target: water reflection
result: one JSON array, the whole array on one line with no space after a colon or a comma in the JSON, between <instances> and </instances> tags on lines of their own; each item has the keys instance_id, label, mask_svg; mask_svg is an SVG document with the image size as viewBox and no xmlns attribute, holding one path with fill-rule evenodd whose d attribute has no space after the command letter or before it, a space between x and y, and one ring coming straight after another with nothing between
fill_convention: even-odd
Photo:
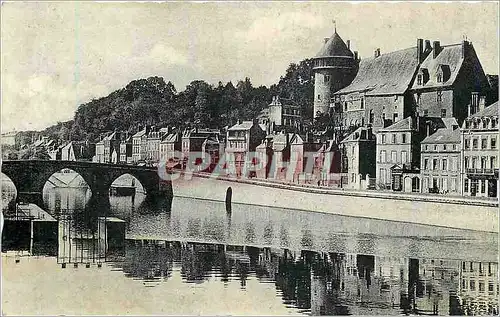
<instances>
[{"instance_id":1,"label":"water reflection","mask_svg":"<svg viewBox=\"0 0 500 317\"><path fill-rule=\"evenodd\" d=\"M62 193L48 192L47 197L50 212L57 220L57 238L45 241L47 246L55 246L60 269L76 265L95 267L106 266L123 273L122 277L140 281L136 287L155 287L161 289L170 287L177 278L190 285L221 283L225 286L236 285L243 290L247 289L249 281L256 280L262 285L271 283L284 307L290 307L303 314L322 315L371 315L375 314L394 315L406 314L459 315L498 314L497 235L488 233L413 225L330 215L239 205L234 203L231 215L226 214L224 204L176 197L171 205L160 199L150 200L142 195L111 197L109 210L93 206L87 192L72 192Z\"/></svg>"}]
</instances>

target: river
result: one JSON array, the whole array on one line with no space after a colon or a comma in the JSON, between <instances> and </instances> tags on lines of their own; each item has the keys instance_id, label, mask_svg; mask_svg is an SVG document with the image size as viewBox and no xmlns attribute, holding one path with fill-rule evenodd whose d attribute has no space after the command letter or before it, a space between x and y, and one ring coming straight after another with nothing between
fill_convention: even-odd
<instances>
[{"instance_id":1,"label":"river","mask_svg":"<svg viewBox=\"0 0 500 317\"><path fill-rule=\"evenodd\" d=\"M498 312L498 235L494 233L431 226L242 204L233 204L230 215L222 202L174 196L173 201L151 201L138 193L133 197L110 197L110 207L105 209L92 205L91 193L85 189L50 188L44 191L44 201L50 214L57 219L58 240L29 253L24 247L9 247L2 255L3 297L3 313L8 314L88 314L169 314L296 315L379 314L390 315L413 314L481 314ZM126 235L122 243L103 245L101 221L113 222L118 229L122 223Z\"/></svg>"}]
</instances>

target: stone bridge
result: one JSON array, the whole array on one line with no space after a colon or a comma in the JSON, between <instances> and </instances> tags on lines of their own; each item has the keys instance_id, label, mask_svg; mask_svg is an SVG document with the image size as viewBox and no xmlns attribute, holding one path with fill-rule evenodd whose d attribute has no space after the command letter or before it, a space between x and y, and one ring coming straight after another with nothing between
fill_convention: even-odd
<instances>
[{"instance_id":1,"label":"stone bridge","mask_svg":"<svg viewBox=\"0 0 500 317\"><path fill-rule=\"evenodd\" d=\"M112 183L119 177L125 174L129 174L137 178L142 185L148 196L165 195L170 196L172 193L171 183L160 179L157 167L151 167L87 162L81 161L35 160L6 160L2 162L1 171L13 181L17 191L16 202L27 202L34 203L43 207L43 189L45 184L51 175L65 168L73 170L82 176L91 189L93 198L103 199L104 203L109 200L109 190Z\"/></svg>"}]
</instances>

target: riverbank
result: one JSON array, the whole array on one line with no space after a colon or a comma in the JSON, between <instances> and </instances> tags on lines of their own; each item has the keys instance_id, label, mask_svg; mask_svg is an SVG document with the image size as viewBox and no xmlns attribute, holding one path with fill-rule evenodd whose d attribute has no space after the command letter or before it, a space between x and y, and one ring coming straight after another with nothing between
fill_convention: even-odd
<instances>
[{"instance_id":1,"label":"riverbank","mask_svg":"<svg viewBox=\"0 0 500 317\"><path fill-rule=\"evenodd\" d=\"M436 197L432 195L412 194L397 194L393 193L345 190L334 189L309 185L295 185L251 179L236 179L219 177L215 179L206 174L196 174L190 179L184 176L177 180L173 181L174 196L187 197L220 201L225 201L226 189L232 187L232 203L238 203L337 214L349 216L379 219L463 229L468 229L491 232L498 232L498 202L480 199L469 199L465 197Z\"/></svg>"},{"instance_id":2,"label":"riverbank","mask_svg":"<svg viewBox=\"0 0 500 317\"><path fill-rule=\"evenodd\" d=\"M341 189L309 184L295 184L288 182L260 179L239 179L227 177L217 177L217 179L233 182L258 185L262 186L300 191L324 194L351 196L358 197L416 201L431 202L467 205L490 207L498 207L499 203L497 198L474 197L466 196L452 196L433 194L411 193L388 191ZM208 173L197 173L192 176L204 178L212 178Z\"/></svg>"}]
</instances>

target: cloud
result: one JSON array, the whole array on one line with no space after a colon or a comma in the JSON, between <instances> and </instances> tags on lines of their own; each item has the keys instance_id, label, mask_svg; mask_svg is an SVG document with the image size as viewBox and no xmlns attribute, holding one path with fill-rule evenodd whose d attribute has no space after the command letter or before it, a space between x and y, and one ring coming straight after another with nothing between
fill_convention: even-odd
<instances>
[{"instance_id":1,"label":"cloud","mask_svg":"<svg viewBox=\"0 0 500 317\"><path fill-rule=\"evenodd\" d=\"M172 47L164 45L165 44L157 43L151 50L149 54L146 58L146 62L161 63L173 65L188 65L188 59L186 54L183 54Z\"/></svg>"},{"instance_id":2,"label":"cloud","mask_svg":"<svg viewBox=\"0 0 500 317\"><path fill-rule=\"evenodd\" d=\"M76 84L72 82L67 83L48 74L34 74L27 78L20 78L10 74L2 74L2 86L3 90L2 99L2 131L7 131L15 129L20 130L36 130L44 128L59 121L66 121L71 119L79 104L97 97L103 96L109 92L108 87L85 81L81 81Z\"/></svg>"}]
</instances>

